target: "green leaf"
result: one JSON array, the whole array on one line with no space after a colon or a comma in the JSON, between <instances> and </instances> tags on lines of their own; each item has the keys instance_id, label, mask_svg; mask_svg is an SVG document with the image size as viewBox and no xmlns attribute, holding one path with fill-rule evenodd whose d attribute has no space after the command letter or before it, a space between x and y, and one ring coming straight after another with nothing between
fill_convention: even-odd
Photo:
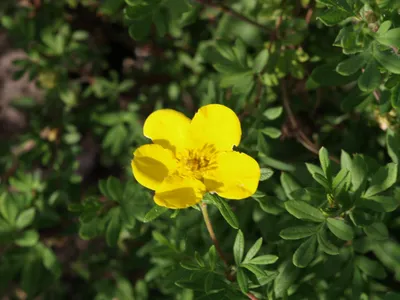
<instances>
[{"instance_id":1,"label":"green leaf","mask_svg":"<svg viewBox=\"0 0 400 300\"><path fill-rule=\"evenodd\" d=\"M195 251L195 259L198 265L203 268L205 267L205 264L203 259L197 251Z\"/></svg>"},{"instance_id":2,"label":"green leaf","mask_svg":"<svg viewBox=\"0 0 400 300\"><path fill-rule=\"evenodd\" d=\"M261 73L265 67L268 61L269 56L269 52L268 49L264 49L260 51L256 57L253 64L253 71L256 73Z\"/></svg>"},{"instance_id":3,"label":"green leaf","mask_svg":"<svg viewBox=\"0 0 400 300\"><path fill-rule=\"evenodd\" d=\"M213 200L214 203L217 207L222 215L229 225L235 229L239 229L239 224L238 220L236 216L233 212L231 208L228 203L216 195L210 195Z\"/></svg>"},{"instance_id":4,"label":"green leaf","mask_svg":"<svg viewBox=\"0 0 400 300\"><path fill-rule=\"evenodd\" d=\"M128 31L130 36L135 40L141 41L148 37L149 33L150 35L150 30L152 21L151 16L149 17L138 20L134 20L136 21L131 25L129 27Z\"/></svg>"},{"instance_id":5,"label":"green leaf","mask_svg":"<svg viewBox=\"0 0 400 300\"><path fill-rule=\"evenodd\" d=\"M36 245L39 240L39 236L40 237L37 231L35 230L27 230L29 231L24 231L21 236L18 237L15 241L15 242L18 246L25 247L30 247Z\"/></svg>"},{"instance_id":6,"label":"green leaf","mask_svg":"<svg viewBox=\"0 0 400 300\"><path fill-rule=\"evenodd\" d=\"M213 285L214 280L215 282L215 274L211 272L207 274L204 285L204 289L207 295L208 294L211 292Z\"/></svg>"},{"instance_id":7,"label":"green leaf","mask_svg":"<svg viewBox=\"0 0 400 300\"><path fill-rule=\"evenodd\" d=\"M171 18L175 20L179 20L185 12L186 13L191 7L190 2L189 2L186 0L168 0L163 4L167 7L168 7Z\"/></svg>"},{"instance_id":8,"label":"green leaf","mask_svg":"<svg viewBox=\"0 0 400 300\"><path fill-rule=\"evenodd\" d=\"M129 0L125 2L129 5L125 8L124 13L127 18L134 20L146 18L150 16L155 9L156 7L154 2L152 3L146 3L145 1L141 1L141 3L130 3L131 1Z\"/></svg>"},{"instance_id":9,"label":"green leaf","mask_svg":"<svg viewBox=\"0 0 400 300\"><path fill-rule=\"evenodd\" d=\"M261 168L260 170L261 174L260 177L260 181L265 181L269 179L274 173L274 171L272 169L268 168Z\"/></svg>"},{"instance_id":10,"label":"green leaf","mask_svg":"<svg viewBox=\"0 0 400 300\"><path fill-rule=\"evenodd\" d=\"M265 196L265 195L260 198L256 198L253 194L252 198L256 200L259 204L262 210L270 214L277 215L278 215L284 211L284 209L280 206L281 200L278 199L274 197L269 196Z\"/></svg>"},{"instance_id":11,"label":"green leaf","mask_svg":"<svg viewBox=\"0 0 400 300\"><path fill-rule=\"evenodd\" d=\"M355 258L355 263L358 268L367 275L374 278L379 279L384 279L387 275L385 270L381 264L368 258L364 256L359 256Z\"/></svg>"},{"instance_id":12,"label":"green leaf","mask_svg":"<svg viewBox=\"0 0 400 300\"><path fill-rule=\"evenodd\" d=\"M386 139L386 143L388 154L394 163L399 164L400 162L400 134L389 129L387 132Z\"/></svg>"},{"instance_id":13,"label":"green leaf","mask_svg":"<svg viewBox=\"0 0 400 300\"><path fill-rule=\"evenodd\" d=\"M376 60L385 68L390 72L394 73L395 74L400 74L400 56L394 54L390 51L380 51L375 48L377 47L374 48L373 54Z\"/></svg>"},{"instance_id":14,"label":"green leaf","mask_svg":"<svg viewBox=\"0 0 400 300\"><path fill-rule=\"evenodd\" d=\"M330 218L327 219L327 224L330 231L338 238L346 241L353 240L354 236L354 232L352 227L347 224L342 220Z\"/></svg>"},{"instance_id":15,"label":"green leaf","mask_svg":"<svg viewBox=\"0 0 400 300\"><path fill-rule=\"evenodd\" d=\"M88 39L89 35L88 32L82 30L78 30L74 32L71 37L74 40L79 41L83 41L87 39Z\"/></svg>"},{"instance_id":16,"label":"green leaf","mask_svg":"<svg viewBox=\"0 0 400 300\"><path fill-rule=\"evenodd\" d=\"M359 155L355 155L353 160L352 161L350 170L352 183L352 189L353 191L357 191L362 185L365 181L367 176L366 177L367 171L367 166L365 162L363 157Z\"/></svg>"},{"instance_id":17,"label":"green leaf","mask_svg":"<svg viewBox=\"0 0 400 300\"><path fill-rule=\"evenodd\" d=\"M244 251L244 236L241 230L238 230L235 240L233 248L233 252L236 265L240 265L243 259Z\"/></svg>"},{"instance_id":18,"label":"green leaf","mask_svg":"<svg viewBox=\"0 0 400 300\"><path fill-rule=\"evenodd\" d=\"M343 150L341 150L341 158L340 156L341 169L346 169L350 171L352 167L352 161L351 157L348 153Z\"/></svg>"},{"instance_id":19,"label":"green leaf","mask_svg":"<svg viewBox=\"0 0 400 300\"><path fill-rule=\"evenodd\" d=\"M393 47L400 48L400 28L396 28L391 30L390 30L377 36L376 39L379 43L388 46Z\"/></svg>"},{"instance_id":20,"label":"green leaf","mask_svg":"<svg viewBox=\"0 0 400 300\"><path fill-rule=\"evenodd\" d=\"M127 130L124 125L121 124L113 126L110 130L109 129L103 141L103 147L108 148L111 150L111 154L116 155L120 154L123 146L125 144L128 134Z\"/></svg>"},{"instance_id":21,"label":"green leaf","mask_svg":"<svg viewBox=\"0 0 400 300\"><path fill-rule=\"evenodd\" d=\"M400 110L400 85L398 85L393 88L392 88L390 96L390 100L391 104L396 110Z\"/></svg>"},{"instance_id":22,"label":"green leaf","mask_svg":"<svg viewBox=\"0 0 400 300\"><path fill-rule=\"evenodd\" d=\"M328 240L327 235L325 230L321 230L318 234L317 236L317 240L321 250L330 255L337 255L339 254L339 250L338 247L333 244Z\"/></svg>"},{"instance_id":23,"label":"green leaf","mask_svg":"<svg viewBox=\"0 0 400 300\"><path fill-rule=\"evenodd\" d=\"M352 8L346 0L318 0L318 2L323 4L329 7L333 6L334 8L338 10L343 11L350 13L352 13Z\"/></svg>"},{"instance_id":24,"label":"green leaf","mask_svg":"<svg viewBox=\"0 0 400 300\"><path fill-rule=\"evenodd\" d=\"M280 265L278 269L279 274L274 282L274 289L276 296L277 297L281 298L286 296L287 294L287 290L294 284L300 273L300 269L295 267L292 262L291 260L287 260Z\"/></svg>"},{"instance_id":25,"label":"green leaf","mask_svg":"<svg viewBox=\"0 0 400 300\"><path fill-rule=\"evenodd\" d=\"M246 57L247 53L246 46L241 38L237 38L235 42L235 46L233 49L236 59L239 63L242 66L246 68L247 66L247 61Z\"/></svg>"},{"instance_id":26,"label":"green leaf","mask_svg":"<svg viewBox=\"0 0 400 300\"><path fill-rule=\"evenodd\" d=\"M302 243L299 247L295 252L293 256L293 264L299 268L303 268L307 267L314 257L316 252L317 240L315 236L312 236Z\"/></svg>"},{"instance_id":27,"label":"green leaf","mask_svg":"<svg viewBox=\"0 0 400 300\"><path fill-rule=\"evenodd\" d=\"M262 270L261 268L256 265L248 264L242 264L241 267L245 268L251 272L255 275L260 285L264 285L270 282L275 279L276 276L278 275L277 272L272 271L272 272Z\"/></svg>"},{"instance_id":28,"label":"green leaf","mask_svg":"<svg viewBox=\"0 0 400 300\"><path fill-rule=\"evenodd\" d=\"M193 271L197 271L202 269L198 264L193 261L183 261L181 262L180 263L181 267L185 269Z\"/></svg>"},{"instance_id":29,"label":"green leaf","mask_svg":"<svg viewBox=\"0 0 400 300\"><path fill-rule=\"evenodd\" d=\"M22 270L20 276L20 285L22 289L26 294L30 295L35 294L38 290L40 286L40 281L43 280L43 269L41 259L34 256L30 259L26 259L22 266Z\"/></svg>"},{"instance_id":30,"label":"green leaf","mask_svg":"<svg viewBox=\"0 0 400 300\"><path fill-rule=\"evenodd\" d=\"M377 65L374 59L373 59L371 60L370 60L361 76L359 77L358 82L359 89L365 92L370 92L378 88L381 82L381 75Z\"/></svg>"},{"instance_id":31,"label":"green leaf","mask_svg":"<svg viewBox=\"0 0 400 300\"><path fill-rule=\"evenodd\" d=\"M30 225L33 221L35 217L35 212L36 214L35 208L32 207L21 212L17 218L16 220L16 224L15 224L18 229L22 229Z\"/></svg>"},{"instance_id":32,"label":"green leaf","mask_svg":"<svg viewBox=\"0 0 400 300\"><path fill-rule=\"evenodd\" d=\"M313 176L313 177L316 181L317 182L325 188L325 190L330 191L331 189L331 188L330 184L328 180L325 176L318 173L315 173Z\"/></svg>"},{"instance_id":33,"label":"green leaf","mask_svg":"<svg viewBox=\"0 0 400 300\"><path fill-rule=\"evenodd\" d=\"M379 169L372 177L370 186L367 190L364 195L364 197L368 198L384 191L390 188L396 182L397 178L397 172L398 168L397 164L393 163L389 163L384 167L379 168Z\"/></svg>"},{"instance_id":34,"label":"green leaf","mask_svg":"<svg viewBox=\"0 0 400 300\"><path fill-rule=\"evenodd\" d=\"M119 207L114 207L108 212L108 216L110 219L108 222L106 230L106 236L105 234L107 244L110 246L114 246L117 244L121 230L121 226L120 209Z\"/></svg>"},{"instance_id":35,"label":"green leaf","mask_svg":"<svg viewBox=\"0 0 400 300\"><path fill-rule=\"evenodd\" d=\"M315 174L319 174L323 176L325 176L324 173L324 171L318 166L310 163L306 163L306 167L309 173L314 177L315 177Z\"/></svg>"},{"instance_id":36,"label":"green leaf","mask_svg":"<svg viewBox=\"0 0 400 300\"><path fill-rule=\"evenodd\" d=\"M89 240L95 237L100 233L100 229L102 229L101 222L102 221L97 218L93 218L93 219L86 223L81 224L79 230L79 236L84 240Z\"/></svg>"},{"instance_id":37,"label":"green leaf","mask_svg":"<svg viewBox=\"0 0 400 300\"><path fill-rule=\"evenodd\" d=\"M214 270L216 266L217 257L216 250L215 246L213 245L212 245L209 250L208 253L210 268L212 270Z\"/></svg>"},{"instance_id":38,"label":"green leaf","mask_svg":"<svg viewBox=\"0 0 400 300\"><path fill-rule=\"evenodd\" d=\"M235 59L235 52L234 52L231 44L223 40L217 40L215 44L216 48L221 55L226 59L229 61L234 61Z\"/></svg>"},{"instance_id":39,"label":"green leaf","mask_svg":"<svg viewBox=\"0 0 400 300\"><path fill-rule=\"evenodd\" d=\"M10 197L5 193L3 193L0 197L0 212L3 217L9 224L13 225L15 222L16 218L18 214L18 206L16 202Z\"/></svg>"},{"instance_id":40,"label":"green leaf","mask_svg":"<svg viewBox=\"0 0 400 300\"><path fill-rule=\"evenodd\" d=\"M303 201L298 200L292 200L285 202L285 206L288 212L294 216L299 219L307 220L315 222L324 222L325 218L321 211L318 209Z\"/></svg>"},{"instance_id":41,"label":"green leaf","mask_svg":"<svg viewBox=\"0 0 400 300\"><path fill-rule=\"evenodd\" d=\"M348 59L343 61L337 65L336 70L338 73L344 76L352 75L358 71L365 65L366 61L366 56L362 54L357 54L359 55L355 55Z\"/></svg>"},{"instance_id":42,"label":"green leaf","mask_svg":"<svg viewBox=\"0 0 400 300\"><path fill-rule=\"evenodd\" d=\"M339 23L352 16L352 14L348 12L341 10L332 9L328 9L327 11L318 17L316 18L322 21L326 26L333 26Z\"/></svg>"},{"instance_id":43,"label":"green leaf","mask_svg":"<svg viewBox=\"0 0 400 300\"><path fill-rule=\"evenodd\" d=\"M237 271L237 281L242 292L245 294L248 292L248 279L242 268L238 268Z\"/></svg>"},{"instance_id":44,"label":"green leaf","mask_svg":"<svg viewBox=\"0 0 400 300\"><path fill-rule=\"evenodd\" d=\"M107 185L107 180L99 180L98 185L100 192L109 199L112 200L112 197L108 190Z\"/></svg>"},{"instance_id":45,"label":"green leaf","mask_svg":"<svg viewBox=\"0 0 400 300\"><path fill-rule=\"evenodd\" d=\"M93 117L94 121L106 126L113 126L117 124L121 123L121 116L120 114L115 112L110 112L112 113L95 114Z\"/></svg>"},{"instance_id":46,"label":"green leaf","mask_svg":"<svg viewBox=\"0 0 400 300\"><path fill-rule=\"evenodd\" d=\"M326 148L322 147L319 151L319 157L320 163L326 177L329 178L330 178L331 174L330 173L330 165L329 154Z\"/></svg>"},{"instance_id":47,"label":"green leaf","mask_svg":"<svg viewBox=\"0 0 400 300\"><path fill-rule=\"evenodd\" d=\"M338 86L346 84L352 82L358 78L358 74L356 73L350 76L343 76L336 72L336 64L328 64L320 66L314 68L307 82L307 88L311 88L308 81L311 80L316 83L315 87L322 86Z\"/></svg>"},{"instance_id":48,"label":"green leaf","mask_svg":"<svg viewBox=\"0 0 400 300\"><path fill-rule=\"evenodd\" d=\"M283 172L280 177L281 184L284 190L286 195L289 199L293 199L292 195L291 194L295 191L301 188L301 187L294 179L290 174Z\"/></svg>"},{"instance_id":49,"label":"green leaf","mask_svg":"<svg viewBox=\"0 0 400 300\"><path fill-rule=\"evenodd\" d=\"M147 212L145 216L143 221L144 223L148 223L148 222L152 221L160 216L167 211L168 211L168 208L156 205L154 206L153 206L149 212Z\"/></svg>"},{"instance_id":50,"label":"green leaf","mask_svg":"<svg viewBox=\"0 0 400 300\"><path fill-rule=\"evenodd\" d=\"M280 137L281 135L281 131L279 129L272 127L265 127L265 128L260 130L262 133L273 139L276 139Z\"/></svg>"},{"instance_id":51,"label":"green leaf","mask_svg":"<svg viewBox=\"0 0 400 300\"><path fill-rule=\"evenodd\" d=\"M163 37L166 33L168 30L168 19L167 21L168 16L161 10L156 10L154 13L153 17L153 21L157 30L158 35L159 37Z\"/></svg>"},{"instance_id":52,"label":"green leaf","mask_svg":"<svg viewBox=\"0 0 400 300\"><path fill-rule=\"evenodd\" d=\"M267 109L263 114L268 120L274 120L278 118L282 113L283 111L283 107L281 106L277 106L279 107L275 107Z\"/></svg>"},{"instance_id":53,"label":"green leaf","mask_svg":"<svg viewBox=\"0 0 400 300\"><path fill-rule=\"evenodd\" d=\"M341 187L347 183L345 182L348 182L350 172L346 169L341 169L338 174L334 177L333 181L332 186L334 190L339 191L343 188Z\"/></svg>"},{"instance_id":54,"label":"green leaf","mask_svg":"<svg viewBox=\"0 0 400 300\"><path fill-rule=\"evenodd\" d=\"M247 263L257 265L264 265L271 264L275 263L278 259L279 257L275 255L261 255L263 256L259 256L248 261L247 262Z\"/></svg>"},{"instance_id":55,"label":"green leaf","mask_svg":"<svg viewBox=\"0 0 400 300\"><path fill-rule=\"evenodd\" d=\"M376 222L371 225L364 228L364 231L368 237L372 238L371 239L379 241L386 240L389 238L389 233L387 228L385 224L381 222Z\"/></svg>"},{"instance_id":56,"label":"green leaf","mask_svg":"<svg viewBox=\"0 0 400 300\"><path fill-rule=\"evenodd\" d=\"M247 253L243 261L245 263L252 259L259 251L262 245L263 239L261 238L259 238L252 246Z\"/></svg>"},{"instance_id":57,"label":"green leaf","mask_svg":"<svg viewBox=\"0 0 400 300\"><path fill-rule=\"evenodd\" d=\"M378 35L382 35L386 33L390 28L392 26L392 22L389 20L387 20L382 23L381 23L377 32Z\"/></svg>"},{"instance_id":58,"label":"green leaf","mask_svg":"<svg viewBox=\"0 0 400 300\"><path fill-rule=\"evenodd\" d=\"M295 226L283 229L280 233L280 237L286 240L295 240L300 239L311 236L317 233L319 230L321 226L319 225L302 225L300 226Z\"/></svg>"},{"instance_id":59,"label":"green leaf","mask_svg":"<svg viewBox=\"0 0 400 300\"><path fill-rule=\"evenodd\" d=\"M240 77L246 77L250 76L252 78L253 74L235 62L231 61L223 60L224 61L220 61L217 63L213 64L213 66L218 72L226 74L228 74L223 77L222 76L221 85L223 87L227 87L237 84L235 83L240 83Z\"/></svg>"},{"instance_id":60,"label":"green leaf","mask_svg":"<svg viewBox=\"0 0 400 300\"><path fill-rule=\"evenodd\" d=\"M113 200L117 202L120 202L121 199L123 194L123 187L120 181L116 178L112 176L110 176L107 181L107 187L108 195L111 197L110 200Z\"/></svg>"},{"instance_id":61,"label":"green leaf","mask_svg":"<svg viewBox=\"0 0 400 300\"><path fill-rule=\"evenodd\" d=\"M400 197L395 195L395 197L391 196L373 196L363 200L360 204L360 206L366 207L375 211L382 212L391 212L395 210L396 210L400 203Z\"/></svg>"}]
</instances>

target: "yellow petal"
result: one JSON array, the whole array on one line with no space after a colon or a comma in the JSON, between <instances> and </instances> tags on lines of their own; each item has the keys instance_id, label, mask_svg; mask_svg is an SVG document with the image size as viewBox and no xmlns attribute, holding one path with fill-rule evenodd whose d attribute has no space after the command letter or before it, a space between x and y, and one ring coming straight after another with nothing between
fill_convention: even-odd
<instances>
[{"instance_id":1,"label":"yellow petal","mask_svg":"<svg viewBox=\"0 0 400 300\"><path fill-rule=\"evenodd\" d=\"M228 152L224 152L217 155L216 160L216 168L207 172L204 177L206 186L208 191L215 192L222 197L230 199L244 199L254 194L257 189L260 177L260 168L257 162L251 157L243 153L233 151Z\"/></svg>"},{"instance_id":2,"label":"yellow petal","mask_svg":"<svg viewBox=\"0 0 400 300\"><path fill-rule=\"evenodd\" d=\"M190 119L183 114L177 111L170 109L162 109L156 111L149 115L144 124L143 132L145 136L151 139L154 143L159 144L167 148L173 149L182 147L185 141L190 123Z\"/></svg>"},{"instance_id":3,"label":"yellow petal","mask_svg":"<svg viewBox=\"0 0 400 300\"><path fill-rule=\"evenodd\" d=\"M200 148L206 144L215 145L217 149L222 151L227 150L232 150L233 146L239 145L241 137L241 126L238 118L234 111L227 107L219 104L210 104L200 108L192 120L190 127L190 136L193 140L194 146Z\"/></svg>"},{"instance_id":4,"label":"yellow petal","mask_svg":"<svg viewBox=\"0 0 400 300\"><path fill-rule=\"evenodd\" d=\"M174 155L171 150L163 148L162 146L155 144L147 144L138 148L134 153L134 157L131 163L133 174L136 180L142 185L150 189L155 190L162 183L164 179L176 169L177 162Z\"/></svg>"},{"instance_id":5,"label":"yellow petal","mask_svg":"<svg viewBox=\"0 0 400 300\"><path fill-rule=\"evenodd\" d=\"M157 205L166 207L176 209L186 208L195 204L201 201L206 191L205 185L200 181L194 178L190 177L183 177L179 175L175 174L167 177L159 187L156 191L154 199Z\"/></svg>"}]
</instances>

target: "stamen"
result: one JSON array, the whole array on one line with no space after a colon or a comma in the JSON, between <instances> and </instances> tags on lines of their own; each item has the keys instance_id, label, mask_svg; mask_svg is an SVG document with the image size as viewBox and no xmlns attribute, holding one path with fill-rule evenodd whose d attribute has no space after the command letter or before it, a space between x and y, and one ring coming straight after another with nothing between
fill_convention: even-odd
<instances>
[{"instance_id":1,"label":"stamen","mask_svg":"<svg viewBox=\"0 0 400 300\"><path fill-rule=\"evenodd\" d=\"M187 175L196 177L201 181L205 172L210 170L216 168L215 156L217 152L214 145L204 144L201 148L197 149L189 149L184 152L179 154L177 157L180 163L180 167L178 172L181 172Z\"/></svg>"}]
</instances>

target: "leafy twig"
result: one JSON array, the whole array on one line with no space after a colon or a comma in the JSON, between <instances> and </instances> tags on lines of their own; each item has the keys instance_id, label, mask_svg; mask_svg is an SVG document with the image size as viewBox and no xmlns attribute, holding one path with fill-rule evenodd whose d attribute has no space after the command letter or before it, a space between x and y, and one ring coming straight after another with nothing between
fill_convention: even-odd
<instances>
[{"instance_id":1,"label":"leafy twig","mask_svg":"<svg viewBox=\"0 0 400 300\"><path fill-rule=\"evenodd\" d=\"M207 208L207 204L203 202L200 206L203 216L204 220L211 239L214 245L219 256L224 263L228 268L229 264L227 260L220 247L219 242L216 236L210 219L208 213ZM258 298L253 295L253 294L249 292L246 294L250 300L258 300ZM228 278L228 279L232 280L229 278Z\"/></svg>"},{"instance_id":2,"label":"leafy twig","mask_svg":"<svg viewBox=\"0 0 400 300\"><path fill-rule=\"evenodd\" d=\"M267 29L266 27L259 23L241 14L227 6L223 4L218 4L208 0L193 0L203 5L211 7L219 10L238 19L242 20L242 21L255 26L264 31L268 30Z\"/></svg>"}]
</instances>

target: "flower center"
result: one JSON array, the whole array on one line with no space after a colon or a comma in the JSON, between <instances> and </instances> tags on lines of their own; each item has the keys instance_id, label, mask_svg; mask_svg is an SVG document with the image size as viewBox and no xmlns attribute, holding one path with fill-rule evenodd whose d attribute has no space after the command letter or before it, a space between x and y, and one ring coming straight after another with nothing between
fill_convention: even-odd
<instances>
[{"instance_id":1,"label":"flower center","mask_svg":"<svg viewBox=\"0 0 400 300\"><path fill-rule=\"evenodd\" d=\"M205 145L199 149L187 149L179 154L177 158L179 162L179 166L178 171L184 175L193 176L200 180L203 178L203 174L207 171L212 169L216 167L215 159L214 158L217 151L214 146L210 145Z\"/></svg>"}]
</instances>

